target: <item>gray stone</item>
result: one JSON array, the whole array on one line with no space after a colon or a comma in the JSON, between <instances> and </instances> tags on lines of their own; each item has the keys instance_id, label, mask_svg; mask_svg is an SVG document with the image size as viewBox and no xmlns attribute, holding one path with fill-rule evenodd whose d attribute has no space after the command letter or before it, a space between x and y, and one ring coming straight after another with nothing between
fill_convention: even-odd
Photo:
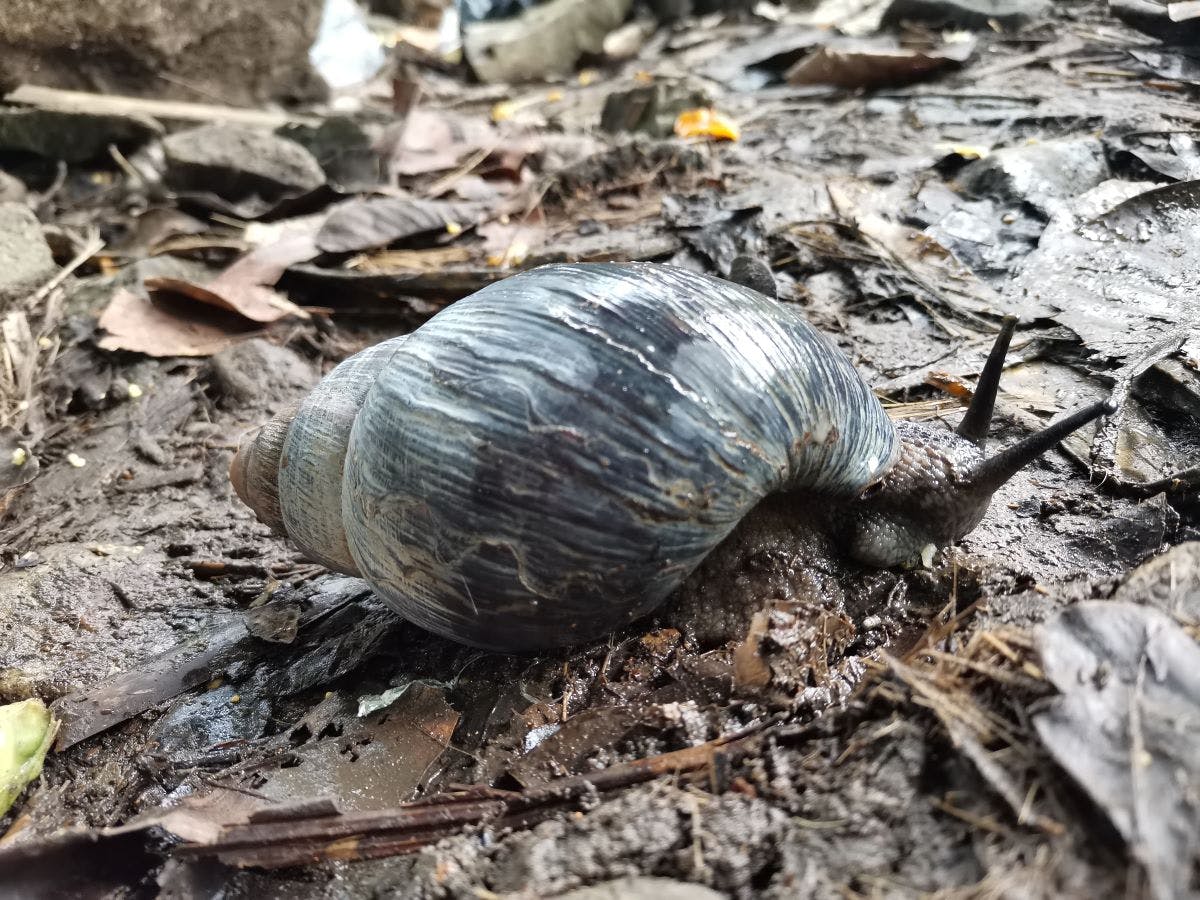
<instances>
[{"instance_id":1,"label":"gray stone","mask_svg":"<svg viewBox=\"0 0 1200 900\"><path fill-rule=\"evenodd\" d=\"M560 896L560 900L724 900L725 895L701 885L666 878L631 876L573 890Z\"/></svg>"},{"instance_id":2,"label":"gray stone","mask_svg":"<svg viewBox=\"0 0 1200 900\"><path fill-rule=\"evenodd\" d=\"M14 202L24 200L27 194L27 190L23 182L16 178L0 170L0 203Z\"/></svg>"},{"instance_id":3,"label":"gray stone","mask_svg":"<svg viewBox=\"0 0 1200 900\"><path fill-rule=\"evenodd\" d=\"M22 298L48 280L58 270L43 234L40 223L30 208L19 202L0 203L0 311L9 302Z\"/></svg>"},{"instance_id":4,"label":"gray stone","mask_svg":"<svg viewBox=\"0 0 1200 900\"><path fill-rule=\"evenodd\" d=\"M994 22L1005 30L1014 30L1049 14L1052 7L1050 0L894 0L883 15L882 24L886 26L896 25L902 22L918 23L938 27L953 27L982 30L989 29Z\"/></svg>"},{"instance_id":5,"label":"gray stone","mask_svg":"<svg viewBox=\"0 0 1200 900\"><path fill-rule=\"evenodd\" d=\"M162 126L154 120L144 116L128 116L15 108L0 110L0 150L29 152L45 157L70 163L82 162L108 154L108 146L113 145L128 153L162 133Z\"/></svg>"},{"instance_id":6,"label":"gray stone","mask_svg":"<svg viewBox=\"0 0 1200 900\"><path fill-rule=\"evenodd\" d=\"M211 0L202 4L183 0L5 0L0 41L0 56L10 80L61 88L207 102L253 105L269 100L308 99L321 96L326 88L311 68L308 53L317 33L324 0Z\"/></svg>"},{"instance_id":7,"label":"gray stone","mask_svg":"<svg viewBox=\"0 0 1200 900\"><path fill-rule=\"evenodd\" d=\"M267 199L289 194L304 193L324 183L325 175L313 156L299 144L264 130L228 125L209 125L172 134L164 140L167 185L176 191L208 191L230 200L256 194Z\"/></svg>"},{"instance_id":8,"label":"gray stone","mask_svg":"<svg viewBox=\"0 0 1200 900\"><path fill-rule=\"evenodd\" d=\"M632 0L550 0L511 18L469 23L463 30L464 53L476 75L484 82L516 82L569 74L584 53L597 54L602 53L604 37L623 22L632 4Z\"/></svg>"},{"instance_id":9,"label":"gray stone","mask_svg":"<svg viewBox=\"0 0 1200 900\"><path fill-rule=\"evenodd\" d=\"M970 163L963 171L960 181L971 194L995 197L1002 200L1027 203L1048 216L1066 203L1108 178L1108 167L1100 141L1093 138L1079 138L1048 141L996 150L983 159Z\"/></svg>"}]
</instances>

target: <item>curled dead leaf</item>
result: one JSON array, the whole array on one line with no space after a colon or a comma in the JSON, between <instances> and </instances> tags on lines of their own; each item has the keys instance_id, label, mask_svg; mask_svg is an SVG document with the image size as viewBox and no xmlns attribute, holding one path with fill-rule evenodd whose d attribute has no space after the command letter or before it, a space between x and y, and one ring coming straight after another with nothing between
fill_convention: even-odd
<instances>
[{"instance_id":1,"label":"curled dead leaf","mask_svg":"<svg viewBox=\"0 0 1200 900\"><path fill-rule=\"evenodd\" d=\"M793 85L812 85L821 84L847 88L868 88L908 84L948 68L960 65L970 57L974 44L968 41L947 44L931 49L906 49L872 41L849 41L821 46L800 60L787 71L786 80Z\"/></svg>"},{"instance_id":2,"label":"curled dead leaf","mask_svg":"<svg viewBox=\"0 0 1200 900\"><path fill-rule=\"evenodd\" d=\"M256 333L259 325L221 303L197 302L189 297L165 293L151 298L124 288L117 291L100 317L99 326L107 333L97 342L102 349L133 351L156 357L185 356L208 356Z\"/></svg>"}]
</instances>

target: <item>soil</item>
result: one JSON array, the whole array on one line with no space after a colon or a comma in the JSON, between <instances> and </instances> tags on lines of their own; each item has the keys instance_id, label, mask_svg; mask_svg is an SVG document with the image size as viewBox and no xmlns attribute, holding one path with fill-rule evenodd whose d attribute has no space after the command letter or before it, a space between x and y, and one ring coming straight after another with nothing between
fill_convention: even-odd
<instances>
[{"instance_id":1,"label":"soil","mask_svg":"<svg viewBox=\"0 0 1200 900\"><path fill-rule=\"evenodd\" d=\"M277 286L311 314L236 326L226 348L212 355L157 357L99 345L96 320L144 257L173 253L217 267L245 248L215 214L201 242L113 257L98 253L25 313L42 344L20 409L14 380L0 412L41 463L38 477L0 502L0 704L37 696L58 709L73 743L48 757L42 777L0 822L0 851L32 853L22 890L83 896L393 898L546 897L636 874L708 886L728 897L1151 897L1151 877L1086 789L1070 779L1039 740L1030 719L1054 692L1040 674L1033 633L1054 612L1080 600L1108 598L1141 563L1200 535L1200 503L1194 490L1139 492L1138 486L1197 464L1197 378L1185 339L1143 367L1156 373L1121 395L1143 444L1136 454L1122 434L1108 460L1093 458L1094 429L1023 471L998 491L981 526L927 569L880 571L855 566L790 512L764 507L738 552L714 555L669 605L593 645L529 657L487 653L443 640L395 618L362 583L314 566L235 498L227 474L235 448L259 425L300 398L339 360L422 320L507 270L485 262L496 248L411 234L392 246L418 255L466 245L466 258L389 273L316 255L289 266ZM1148 168L1113 151L1117 134L1195 130L1194 84L1135 69L1126 51L1150 42L1091 3L1063 6L1017 35L989 34L973 62L934 80L867 91L746 84L803 44L762 52L773 29L736 16L702 29L689 19L653 37L662 53L602 69L599 88L570 78L517 136L549 135L535 158L541 232L524 260L654 258L722 274L740 252L770 260L781 294L845 349L897 418L957 419L956 389L976 376L1000 316L1029 302L1005 289L1047 225L1092 184L963 175L975 147L1085 140L1099 180L1136 181ZM211 838L164 823L163 810L186 809L218 826L244 822L256 808L333 797L345 814L484 787L507 799L697 746L708 749L707 763L590 789L416 839L401 852L319 842L304 863L185 849ZM1149 318L1136 342L1088 344L1045 309L1022 322L990 446L1024 437L1031 425L1107 392L1175 327ZM702 76L743 133L734 144L596 138L591 129L606 94L633 83L638 65ZM134 233L146 186L110 162L83 165L55 189L46 163L20 154L5 167L43 197L42 218L63 227L99 226L110 243ZM541 97L545 89L480 87L435 69L425 74L424 110L485 115L497 98ZM86 832L98 843L50 876L63 830L131 826L129 834ZM991 255L970 257L968 227L986 219ZM966 277L942 267L948 246L969 262ZM409 176L404 187L424 191L445 169ZM85 175L106 171L111 188L98 192Z\"/></svg>"}]
</instances>

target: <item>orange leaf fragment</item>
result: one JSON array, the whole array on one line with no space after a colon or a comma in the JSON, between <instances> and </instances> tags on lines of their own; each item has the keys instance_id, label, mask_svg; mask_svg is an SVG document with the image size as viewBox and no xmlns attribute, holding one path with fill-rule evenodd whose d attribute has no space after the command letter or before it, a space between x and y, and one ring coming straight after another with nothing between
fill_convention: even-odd
<instances>
[{"instance_id":1,"label":"orange leaf fragment","mask_svg":"<svg viewBox=\"0 0 1200 900\"><path fill-rule=\"evenodd\" d=\"M718 140L736 141L740 139L740 128L734 121L711 108L699 108L682 111L675 121L674 130L678 137L706 137Z\"/></svg>"}]
</instances>

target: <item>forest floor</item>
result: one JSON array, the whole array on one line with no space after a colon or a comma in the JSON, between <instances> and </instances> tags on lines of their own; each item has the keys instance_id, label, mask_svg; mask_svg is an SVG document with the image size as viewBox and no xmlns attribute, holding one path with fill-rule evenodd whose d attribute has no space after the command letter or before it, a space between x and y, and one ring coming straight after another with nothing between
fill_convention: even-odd
<instances>
[{"instance_id":1,"label":"forest floor","mask_svg":"<svg viewBox=\"0 0 1200 900\"><path fill-rule=\"evenodd\" d=\"M347 111L264 112L258 137L199 122L188 109L84 116L58 110L54 94L20 87L0 117L0 216L37 215L50 246L0 224L0 258L31 260L32 286L0 311L0 465L13 464L0 480L0 704L40 697L62 722L42 775L0 821L0 878L22 896L375 897L712 896L747 897L1189 897L1200 891L1200 320L1200 60L1122 24L1099 3L1067 3L1019 31L886 30L846 18L841 38L811 12L687 22L655 31L634 55L547 86L479 85L418 55ZM998 398L995 447L1087 402L1111 395L1120 412L1074 436L999 491L982 525L924 570L804 569L747 610L668 607L596 644L524 658L461 647L400 621L359 581L322 570L256 520L231 492L227 469L239 442L351 352L414 327L451 302L518 269L553 261L654 259L720 275L744 252L770 261L781 294L845 350L896 419L956 422L1003 315L1022 319ZM678 112L710 105L739 128L737 141L673 135ZM672 880L608 884L609 895L578 891L632 875ZM22 151L14 109L40 149ZM88 140L105 152L60 164Z\"/></svg>"}]
</instances>

